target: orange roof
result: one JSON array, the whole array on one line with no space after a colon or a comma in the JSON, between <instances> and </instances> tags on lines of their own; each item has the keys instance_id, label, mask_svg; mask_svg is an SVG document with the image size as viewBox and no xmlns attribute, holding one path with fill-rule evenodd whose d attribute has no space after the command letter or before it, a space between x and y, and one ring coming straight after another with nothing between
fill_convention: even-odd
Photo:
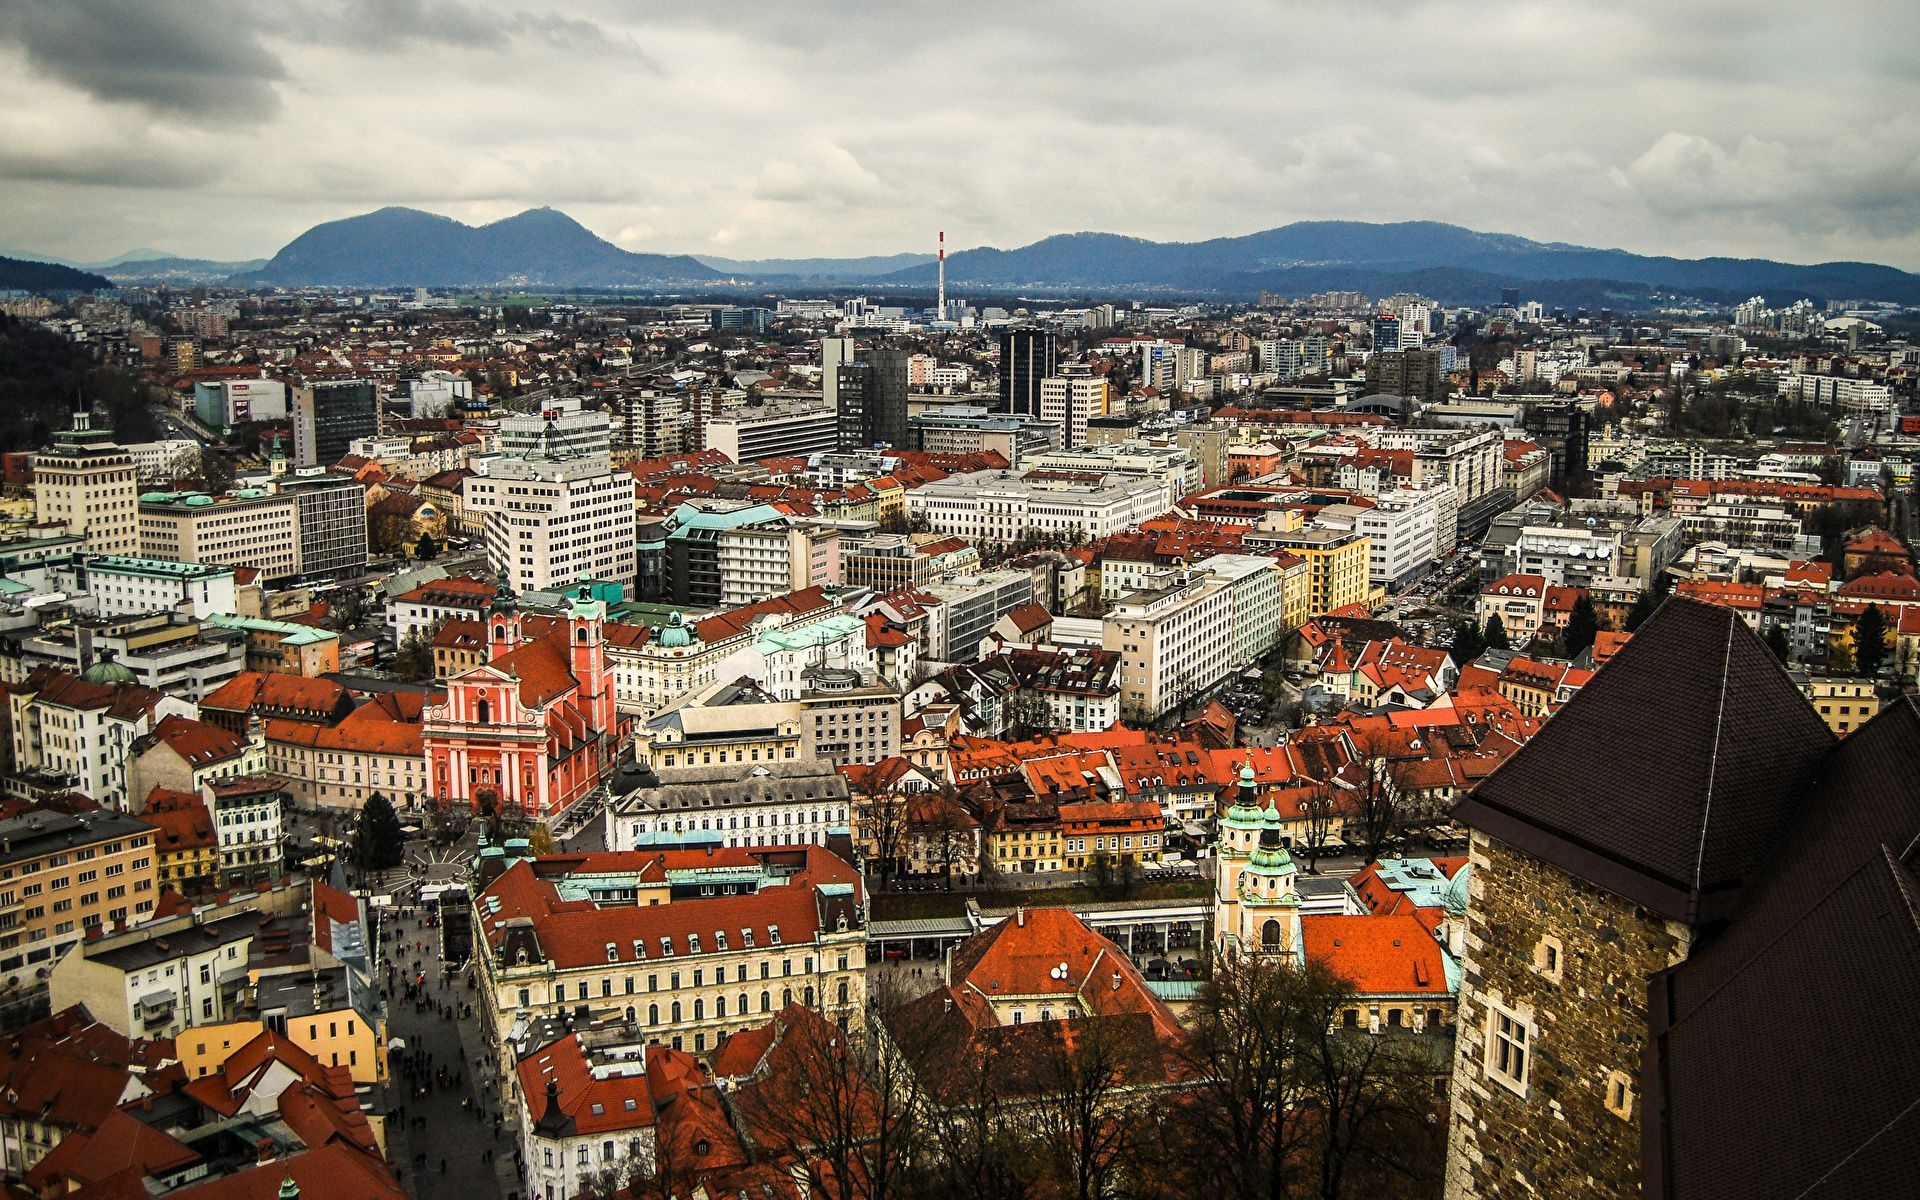
<instances>
[{"instance_id":1,"label":"orange roof","mask_svg":"<svg viewBox=\"0 0 1920 1200\"><path fill-rule=\"evenodd\" d=\"M1364 996L1405 996L1444 997L1450 995L1442 949L1423 923L1410 912L1360 915L1311 914L1300 917L1304 951L1309 961L1320 963L1351 984L1355 992Z\"/></svg>"}]
</instances>

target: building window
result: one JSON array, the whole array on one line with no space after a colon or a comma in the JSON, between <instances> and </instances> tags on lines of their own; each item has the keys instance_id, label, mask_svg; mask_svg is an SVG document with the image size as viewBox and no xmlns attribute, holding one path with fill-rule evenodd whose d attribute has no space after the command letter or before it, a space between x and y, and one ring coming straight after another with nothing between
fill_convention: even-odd
<instances>
[{"instance_id":1,"label":"building window","mask_svg":"<svg viewBox=\"0 0 1920 1200\"><path fill-rule=\"evenodd\" d=\"M1530 1033L1529 1024L1516 1013L1491 1002L1489 1008L1485 1070L1487 1075L1522 1097L1527 1096L1527 1073Z\"/></svg>"}]
</instances>

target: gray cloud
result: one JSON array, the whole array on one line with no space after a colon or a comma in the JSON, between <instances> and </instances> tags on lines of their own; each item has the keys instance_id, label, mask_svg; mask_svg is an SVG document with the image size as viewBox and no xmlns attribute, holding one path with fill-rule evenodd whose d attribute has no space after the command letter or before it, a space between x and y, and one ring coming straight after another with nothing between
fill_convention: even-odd
<instances>
[{"instance_id":1,"label":"gray cloud","mask_svg":"<svg viewBox=\"0 0 1920 1200\"><path fill-rule=\"evenodd\" d=\"M116 2L112 0L13 0L0 7L0 38L18 45L34 69L108 102L136 104L161 114L253 122L271 117L280 107L273 84L287 76L283 63L260 44L250 12L229 0L194 0L186 4Z\"/></svg>"},{"instance_id":2,"label":"gray cloud","mask_svg":"<svg viewBox=\"0 0 1920 1200\"><path fill-rule=\"evenodd\" d=\"M882 253L925 246L943 226L952 245L1018 245L1052 233L1097 229L1162 239L1203 239L1309 218L1434 219L1539 238L1671 254L1870 259L1920 267L1920 123L1920 83L1904 65L1898 6L1755 12L1735 3L1393 3L1362 0L1339 6L1223 2L1186 14L1140 1L877 6L840 0L728 8L617 0L575 0L557 17L524 0L293 0L175 6L126 0L0 3L0 183L29 190L36 203L0 207L0 243L97 258L142 242L215 257L267 254L313 222L401 202L476 222L551 203L633 249L763 255Z\"/></svg>"}]
</instances>

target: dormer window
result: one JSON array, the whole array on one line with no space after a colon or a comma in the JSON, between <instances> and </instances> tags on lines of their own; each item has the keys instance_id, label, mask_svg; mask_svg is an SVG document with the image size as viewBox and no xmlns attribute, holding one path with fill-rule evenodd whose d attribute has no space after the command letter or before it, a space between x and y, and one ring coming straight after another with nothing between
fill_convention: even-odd
<instances>
[{"instance_id":1,"label":"dormer window","mask_svg":"<svg viewBox=\"0 0 1920 1200\"><path fill-rule=\"evenodd\" d=\"M770 925L767 927L769 944L776 946L781 944L780 932L777 925Z\"/></svg>"},{"instance_id":2,"label":"dormer window","mask_svg":"<svg viewBox=\"0 0 1920 1200\"><path fill-rule=\"evenodd\" d=\"M673 952L672 938L663 935L660 940L661 952L663 956L671 956Z\"/></svg>"},{"instance_id":3,"label":"dormer window","mask_svg":"<svg viewBox=\"0 0 1920 1200\"><path fill-rule=\"evenodd\" d=\"M606 961L611 962L617 962L618 958L617 945L611 941L605 944L606 957Z\"/></svg>"},{"instance_id":4,"label":"dormer window","mask_svg":"<svg viewBox=\"0 0 1920 1200\"><path fill-rule=\"evenodd\" d=\"M646 957L644 942L640 939L634 939L632 943L633 953L635 960L644 960Z\"/></svg>"},{"instance_id":5,"label":"dormer window","mask_svg":"<svg viewBox=\"0 0 1920 1200\"><path fill-rule=\"evenodd\" d=\"M744 948L751 949L755 948L754 936L750 928L742 928L741 932Z\"/></svg>"},{"instance_id":6,"label":"dormer window","mask_svg":"<svg viewBox=\"0 0 1920 1200\"><path fill-rule=\"evenodd\" d=\"M715 931L716 949L723 952L729 949L725 931Z\"/></svg>"},{"instance_id":7,"label":"dormer window","mask_svg":"<svg viewBox=\"0 0 1920 1200\"><path fill-rule=\"evenodd\" d=\"M691 932L688 936L688 949L690 954L699 954L701 950L699 935Z\"/></svg>"}]
</instances>

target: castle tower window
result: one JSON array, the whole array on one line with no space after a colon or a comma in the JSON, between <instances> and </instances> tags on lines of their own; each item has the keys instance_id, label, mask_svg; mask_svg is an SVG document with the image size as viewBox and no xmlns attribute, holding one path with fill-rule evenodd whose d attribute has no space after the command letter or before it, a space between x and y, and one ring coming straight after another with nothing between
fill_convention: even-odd
<instances>
[{"instance_id":1,"label":"castle tower window","mask_svg":"<svg viewBox=\"0 0 1920 1200\"><path fill-rule=\"evenodd\" d=\"M1622 1071L1614 1070L1606 1078L1605 1105L1610 1112L1623 1120L1631 1120L1633 1108L1633 1089L1629 1076Z\"/></svg>"},{"instance_id":2,"label":"castle tower window","mask_svg":"<svg viewBox=\"0 0 1920 1200\"><path fill-rule=\"evenodd\" d=\"M1523 1097L1527 1095L1527 1073L1531 1032L1529 1023L1517 1013L1490 1001L1488 1016L1485 1071L1487 1076Z\"/></svg>"},{"instance_id":3,"label":"castle tower window","mask_svg":"<svg viewBox=\"0 0 1920 1200\"><path fill-rule=\"evenodd\" d=\"M1555 982L1561 981L1564 958L1564 952L1560 940L1551 936L1543 936L1536 945L1534 952L1534 967L1537 972Z\"/></svg>"}]
</instances>

